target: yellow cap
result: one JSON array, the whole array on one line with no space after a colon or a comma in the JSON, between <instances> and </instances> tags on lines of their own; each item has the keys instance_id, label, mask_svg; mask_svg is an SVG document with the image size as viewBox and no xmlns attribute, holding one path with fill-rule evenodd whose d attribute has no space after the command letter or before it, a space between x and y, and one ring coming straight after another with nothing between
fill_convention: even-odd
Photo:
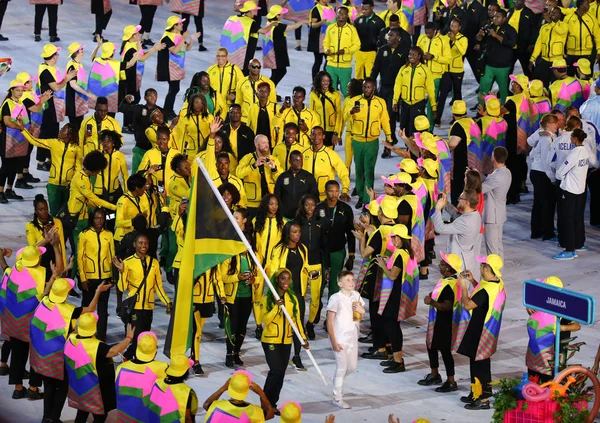
<instances>
[{"instance_id":1,"label":"yellow cap","mask_svg":"<svg viewBox=\"0 0 600 423\"><path fill-rule=\"evenodd\" d=\"M399 164L398 167L402 170L410 174L416 174L419 172L417 164L413 159L408 158L404 158Z\"/></svg>"},{"instance_id":2,"label":"yellow cap","mask_svg":"<svg viewBox=\"0 0 600 423\"><path fill-rule=\"evenodd\" d=\"M261 8L259 7L258 7L254 1L250 0L246 1L245 1L239 10L239 11L244 13L253 10L257 10Z\"/></svg>"},{"instance_id":3,"label":"yellow cap","mask_svg":"<svg viewBox=\"0 0 600 423\"><path fill-rule=\"evenodd\" d=\"M381 211L385 217L392 219L396 219L398 216L398 209L397 211L398 203L398 199L395 197L386 195L380 203L379 206Z\"/></svg>"},{"instance_id":4,"label":"yellow cap","mask_svg":"<svg viewBox=\"0 0 600 423\"><path fill-rule=\"evenodd\" d=\"M300 405L296 402L288 402L283 405L281 409L280 422L283 423L301 423L302 420L301 415L302 410Z\"/></svg>"},{"instance_id":5,"label":"yellow cap","mask_svg":"<svg viewBox=\"0 0 600 423\"><path fill-rule=\"evenodd\" d=\"M408 173L401 171L396 176L396 184L401 184L410 185L412 182L412 177Z\"/></svg>"},{"instance_id":6,"label":"yellow cap","mask_svg":"<svg viewBox=\"0 0 600 423\"><path fill-rule=\"evenodd\" d=\"M490 97L485 103L487 115L494 117L498 117L500 116L501 106L499 100L495 97Z\"/></svg>"},{"instance_id":7,"label":"yellow cap","mask_svg":"<svg viewBox=\"0 0 600 423\"><path fill-rule=\"evenodd\" d=\"M59 278L54 281L49 296L50 301L56 304L60 304L65 302L70 290L74 287L74 281L71 279Z\"/></svg>"},{"instance_id":8,"label":"yellow cap","mask_svg":"<svg viewBox=\"0 0 600 423\"><path fill-rule=\"evenodd\" d=\"M139 334L137 340L137 344L135 356L136 359L146 362L149 362L155 359L157 348L157 337L152 331L146 331Z\"/></svg>"},{"instance_id":9,"label":"yellow cap","mask_svg":"<svg viewBox=\"0 0 600 423\"><path fill-rule=\"evenodd\" d=\"M95 335L97 326L98 316L95 312L91 313L86 313L80 316L78 322L78 334L83 337L90 337Z\"/></svg>"},{"instance_id":10,"label":"yellow cap","mask_svg":"<svg viewBox=\"0 0 600 423\"><path fill-rule=\"evenodd\" d=\"M529 79L526 75L522 74L514 75L510 74L512 75L509 75L510 80L520 85L523 90L527 90L529 85Z\"/></svg>"},{"instance_id":11,"label":"yellow cap","mask_svg":"<svg viewBox=\"0 0 600 423\"><path fill-rule=\"evenodd\" d=\"M533 80L530 82L529 91L531 96L534 97L538 97L543 96L543 94L544 86L542 81L535 79L537 80Z\"/></svg>"},{"instance_id":12,"label":"yellow cap","mask_svg":"<svg viewBox=\"0 0 600 423\"><path fill-rule=\"evenodd\" d=\"M280 5L272 5L270 9L268 14L267 15L267 19L272 19L281 14L282 15L287 13L289 9L285 8L284 8Z\"/></svg>"},{"instance_id":13,"label":"yellow cap","mask_svg":"<svg viewBox=\"0 0 600 423\"><path fill-rule=\"evenodd\" d=\"M177 24L182 23L186 20L185 19L178 16L170 16L167 20L167 25L164 30L168 30L175 26Z\"/></svg>"},{"instance_id":14,"label":"yellow cap","mask_svg":"<svg viewBox=\"0 0 600 423\"><path fill-rule=\"evenodd\" d=\"M377 200L372 200L366 207L369 212L372 216L376 216L378 215L379 207L379 202L378 204Z\"/></svg>"},{"instance_id":15,"label":"yellow cap","mask_svg":"<svg viewBox=\"0 0 600 423\"><path fill-rule=\"evenodd\" d=\"M430 423L429 421L423 418L419 418L415 420L411 423Z\"/></svg>"},{"instance_id":16,"label":"yellow cap","mask_svg":"<svg viewBox=\"0 0 600 423\"><path fill-rule=\"evenodd\" d=\"M438 178L439 176L439 165L437 161L429 158L423 160L423 167L428 174L432 177L434 178Z\"/></svg>"},{"instance_id":17,"label":"yellow cap","mask_svg":"<svg viewBox=\"0 0 600 423\"><path fill-rule=\"evenodd\" d=\"M462 271L463 267L463 262L461 258L457 255L455 254L444 254L441 250L440 252L440 256L444 262L448 264L456 273L460 273Z\"/></svg>"},{"instance_id":18,"label":"yellow cap","mask_svg":"<svg viewBox=\"0 0 600 423\"><path fill-rule=\"evenodd\" d=\"M565 59L560 58L562 59L557 59L552 62L552 64L551 68L566 68L567 66Z\"/></svg>"},{"instance_id":19,"label":"yellow cap","mask_svg":"<svg viewBox=\"0 0 600 423\"><path fill-rule=\"evenodd\" d=\"M12 81L11 82L8 89L19 88L19 87L23 88L24 87L24 83L23 83L17 79L16 79Z\"/></svg>"},{"instance_id":20,"label":"yellow cap","mask_svg":"<svg viewBox=\"0 0 600 423\"><path fill-rule=\"evenodd\" d=\"M431 126L429 121L425 115L420 115L414 118L414 127L416 131L427 131L430 127Z\"/></svg>"},{"instance_id":21,"label":"yellow cap","mask_svg":"<svg viewBox=\"0 0 600 423\"><path fill-rule=\"evenodd\" d=\"M591 75L592 73L590 62L588 59L582 58L583 59L579 59L575 64L574 62L574 66L578 67L579 70L582 74L587 75Z\"/></svg>"},{"instance_id":22,"label":"yellow cap","mask_svg":"<svg viewBox=\"0 0 600 423\"><path fill-rule=\"evenodd\" d=\"M176 377L181 377L187 373L192 365L193 365L193 361L189 359L186 355L182 354L178 354L171 357L169 366L166 371L166 375Z\"/></svg>"},{"instance_id":23,"label":"yellow cap","mask_svg":"<svg viewBox=\"0 0 600 423\"><path fill-rule=\"evenodd\" d=\"M84 48L86 46L81 44L77 42L73 42L68 46L68 50L69 56L71 56L76 52L79 50Z\"/></svg>"},{"instance_id":24,"label":"yellow cap","mask_svg":"<svg viewBox=\"0 0 600 423\"><path fill-rule=\"evenodd\" d=\"M503 262L500 256L495 254L491 254L487 256L476 256L478 262L487 264L491 267L493 271L496 276L501 277L502 275L500 270L503 266Z\"/></svg>"},{"instance_id":25,"label":"yellow cap","mask_svg":"<svg viewBox=\"0 0 600 423\"><path fill-rule=\"evenodd\" d=\"M16 79L22 83L24 84L28 82L33 80L33 77L29 74L26 72L21 72L16 75Z\"/></svg>"},{"instance_id":26,"label":"yellow cap","mask_svg":"<svg viewBox=\"0 0 600 423\"><path fill-rule=\"evenodd\" d=\"M459 115L459 116L468 114L467 113L467 107L465 101L461 100L455 100L453 103L451 111L453 115Z\"/></svg>"},{"instance_id":27,"label":"yellow cap","mask_svg":"<svg viewBox=\"0 0 600 423\"><path fill-rule=\"evenodd\" d=\"M545 283L559 288L563 288L563 282L558 277L554 276L551 276L545 279Z\"/></svg>"},{"instance_id":28,"label":"yellow cap","mask_svg":"<svg viewBox=\"0 0 600 423\"><path fill-rule=\"evenodd\" d=\"M234 373L229 382L228 393L231 398L235 400L241 401L245 400L248 394L250 387L252 383L252 375L247 371L243 370L239 370Z\"/></svg>"},{"instance_id":29,"label":"yellow cap","mask_svg":"<svg viewBox=\"0 0 600 423\"><path fill-rule=\"evenodd\" d=\"M27 246L17 252L18 262L26 267L32 267L38 264L42 254L47 250L43 247L31 246Z\"/></svg>"},{"instance_id":30,"label":"yellow cap","mask_svg":"<svg viewBox=\"0 0 600 423\"><path fill-rule=\"evenodd\" d=\"M53 44L46 44L43 48L42 54L39 56L43 58L47 58L52 56L56 53L60 52L61 48L62 47L57 47Z\"/></svg>"},{"instance_id":31,"label":"yellow cap","mask_svg":"<svg viewBox=\"0 0 600 423\"><path fill-rule=\"evenodd\" d=\"M110 42L109 42L102 44L101 53L101 58L106 59L110 58L113 54L115 52L116 48L115 44Z\"/></svg>"},{"instance_id":32,"label":"yellow cap","mask_svg":"<svg viewBox=\"0 0 600 423\"><path fill-rule=\"evenodd\" d=\"M141 25L129 25L124 28L122 40L125 41L129 40L133 35L139 33L142 28Z\"/></svg>"},{"instance_id":33,"label":"yellow cap","mask_svg":"<svg viewBox=\"0 0 600 423\"><path fill-rule=\"evenodd\" d=\"M408 233L408 229L405 225L401 224L397 224L393 226L391 231L390 236L399 236L402 238L407 239L411 239L412 237Z\"/></svg>"}]
</instances>

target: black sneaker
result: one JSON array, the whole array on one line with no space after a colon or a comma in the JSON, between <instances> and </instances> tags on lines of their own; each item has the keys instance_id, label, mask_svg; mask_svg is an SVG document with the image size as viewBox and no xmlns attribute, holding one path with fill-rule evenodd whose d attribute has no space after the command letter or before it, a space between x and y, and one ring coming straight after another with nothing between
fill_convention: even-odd
<instances>
[{"instance_id":1,"label":"black sneaker","mask_svg":"<svg viewBox=\"0 0 600 423\"><path fill-rule=\"evenodd\" d=\"M22 200L25 199L21 196L15 193L15 191L11 189L6 189L4 193L7 199L11 200Z\"/></svg>"},{"instance_id":2,"label":"black sneaker","mask_svg":"<svg viewBox=\"0 0 600 423\"><path fill-rule=\"evenodd\" d=\"M228 354L226 355L225 366L228 368L233 369L234 367L234 363L233 354Z\"/></svg>"},{"instance_id":3,"label":"black sneaker","mask_svg":"<svg viewBox=\"0 0 600 423\"><path fill-rule=\"evenodd\" d=\"M358 342L363 343L367 343L369 344L373 343L373 336L372 332L369 332L366 336L358 338Z\"/></svg>"},{"instance_id":4,"label":"black sneaker","mask_svg":"<svg viewBox=\"0 0 600 423\"><path fill-rule=\"evenodd\" d=\"M72 289L70 290L68 295L76 298L80 298L80 294L74 289Z\"/></svg>"},{"instance_id":5,"label":"black sneaker","mask_svg":"<svg viewBox=\"0 0 600 423\"><path fill-rule=\"evenodd\" d=\"M404 360L400 363L396 362L391 366L384 369L383 372L387 374L394 373L404 372L406 371L405 367Z\"/></svg>"},{"instance_id":6,"label":"black sneaker","mask_svg":"<svg viewBox=\"0 0 600 423\"><path fill-rule=\"evenodd\" d=\"M28 380L30 378L30 374L26 369L23 374L23 378L24 380Z\"/></svg>"},{"instance_id":7,"label":"black sneaker","mask_svg":"<svg viewBox=\"0 0 600 423\"><path fill-rule=\"evenodd\" d=\"M198 50L198 51L203 52L208 51L208 49L204 46L203 45L199 45Z\"/></svg>"},{"instance_id":8,"label":"black sneaker","mask_svg":"<svg viewBox=\"0 0 600 423\"><path fill-rule=\"evenodd\" d=\"M22 390L14 390L12 395L12 399L21 399L25 398L27 393L25 388L20 389Z\"/></svg>"},{"instance_id":9,"label":"black sneaker","mask_svg":"<svg viewBox=\"0 0 600 423\"><path fill-rule=\"evenodd\" d=\"M361 357L367 359L371 359L383 361L387 360L387 353L385 352L376 351L372 353L363 353L362 352Z\"/></svg>"},{"instance_id":10,"label":"black sneaker","mask_svg":"<svg viewBox=\"0 0 600 423\"><path fill-rule=\"evenodd\" d=\"M47 162L42 163L44 164L37 164L37 170L42 171L49 172L50 170L50 164Z\"/></svg>"},{"instance_id":11,"label":"black sneaker","mask_svg":"<svg viewBox=\"0 0 600 423\"><path fill-rule=\"evenodd\" d=\"M447 381L442 384L442 386L435 388L435 392L441 393L445 393L457 391L458 387L456 382L452 383L451 383Z\"/></svg>"},{"instance_id":12,"label":"black sneaker","mask_svg":"<svg viewBox=\"0 0 600 423\"><path fill-rule=\"evenodd\" d=\"M27 395L26 393L27 398L29 401L33 401L43 399L43 393L38 389L35 390L35 391L31 389L27 389Z\"/></svg>"},{"instance_id":13,"label":"black sneaker","mask_svg":"<svg viewBox=\"0 0 600 423\"><path fill-rule=\"evenodd\" d=\"M0 192L0 204L7 204L9 202L4 192Z\"/></svg>"},{"instance_id":14,"label":"black sneaker","mask_svg":"<svg viewBox=\"0 0 600 423\"><path fill-rule=\"evenodd\" d=\"M35 35L34 37L34 41L36 42L40 42L41 40L41 36L39 35Z\"/></svg>"},{"instance_id":15,"label":"black sneaker","mask_svg":"<svg viewBox=\"0 0 600 423\"><path fill-rule=\"evenodd\" d=\"M356 186L352 191L350 195L353 197L357 196L358 194L356 188Z\"/></svg>"},{"instance_id":16,"label":"black sneaker","mask_svg":"<svg viewBox=\"0 0 600 423\"><path fill-rule=\"evenodd\" d=\"M383 153L382 151L381 158L384 159L391 158L391 150L386 147L385 146Z\"/></svg>"},{"instance_id":17,"label":"black sneaker","mask_svg":"<svg viewBox=\"0 0 600 423\"><path fill-rule=\"evenodd\" d=\"M487 410L491 409L489 400L484 400L478 399L473 402L465 405L464 408L468 410Z\"/></svg>"},{"instance_id":18,"label":"black sneaker","mask_svg":"<svg viewBox=\"0 0 600 423\"><path fill-rule=\"evenodd\" d=\"M363 206L364 205L361 199L360 198L355 206L355 209L361 209Z\"/></svg>"},{"instance_id":19,"label":"black sneaker","mask_svg":"<svg viewBox=\"0 0 600 423\"><path fill-rule=\"evenodd\" d=\"M130 126L124 126L122 129L122 134L134 134L134 129Z\"/></svg>"},{"instance_id":20,"label":"black sneaker","mask_svg":"<svg viewBox=\"0 0 600 423\"><path fill-rule=\"evenodd\" d=\"M294 49L297 51L301 51L301 49L302 51L301 46L296 46Z\"/></svg>"},{"instance_id":21,"label":"black sneaker","mask_svg":"<svg viewBox=\"0 0 600 423\"><path fill-rule=\"evenodd\" d=\"M424 274L419 272L419 279L422 280L428 280L428 278L429 272L428 272Z\"/></svg>"},{"instance_id":22,"label":"black sneaker","mask_svg":"<svg viewBox=\"0 0 600 423\"><path fill-rule=\"evenodd\" d=\"M0 36L0 41L8 41L9 39L10 38L3 36L1 33Z\"/></svg>"},{"instance_id":23,"label":"black sneaker","mask_svg":"<svg viewBox=\"0 0 600 423\"><path fill-rule=\"evenodd\" d=\"M309 321L306 325L306 334L309 340L313 340L316 338L314 330L314 324L310 322Z\"/></svg>"},{"instance_id":24,"label":"black sneaker","mask_svg":"<svg viewBox=\"0 0 600 423\"><path fill-rule=\"evenodd\" d=\"M234 353L233 356L233 360L236 365L240 366L244 366L244 362L241 359L239 353Z\"/></svg>"},{"instance_id":25,"label":"black sneaker","mask_svg":"<svg viewBox=\"0 0 600 423\"><path fill-rule=\"evenodd\" d=\"M255 330L255 337L257 340L261 340L263 331L263 327L261 326L257 326Z\"/></svg>"},{"instance_id":26,"label":"black sneaker","mask_svg":"<svg viewBox=\"0 0 600 423\"><path fill-rule=\"evenodd\" d=\"M191 368L196 376L201 377L205 376L205 374L203 370L201 365L198 363Z\"/></svg>"},{"instance_id":27,"label":"black sneaker","mask_svg":"<svg viewBox=\"0 0 600 423\"><path fill-rule=\"evenodd\" d=\"M41 182L41 179L35 177L29 173L24 173L23 176L23 180L29 183L37 183Z\"/></svg>"},{"instance_id":28,"label":"black sneaker","mask_svg":"<svg viewBox=\"0 0 600 423\"><path fill-rule=\"evenodd\" d=\"M153 47L155 43L150 39L147 39L142 41L142 47L145 48L149 48Z\"/></svg>"},{"instance_id":29,"label":"black sneaker","mask_svg":"<svg viewBox=\"0 0 600 423\"><path fill-rule=\"evenodd\" d=\"M389 367L393 365L394 364L394 360L393 358L388 360L383 361L379 362L380 366L385 367Z\"/></svg>"},{"instance_id":30,"label":"black sneaker","mask_svg":"<svg viewBox=\"0 0 600 423\"><path fill-rule=\"evenodd\" d=\"M50 38L50 42L59 42L62 40L57 36L51 36Z\"/></svg>"},{"instance_id":31,"label":"black sneaker","mask_svg":"<svg viewBox=\"0 0 600 423\"><path fill-rule=\"evenodd\" d=\"M24 178L20 179L17 179L14 186L15 188L24 189L33 189L34 187L26 182L24 179Z\"/></svg>"},{"instance_id":32,"label":"black sneaker","mask_svg":"<svg viewBox=\"0 0 600 423\"><path fill-rule=\"evenodd\" d=\"M427 374L425 378L418 381L418 385L425 386L437 385L442 384L442 379L440 375L434 376L431 374Z\"/></svg>"},{"instance_id":33,"label":"black sneaker","mask_svg":"<svg viewBox=\"0 0 600 423\"><path fill-rule=\"evenodd\" d=\"M7 376L9 373L9 367L7 366L0 366L0 376Z\"/></svg>"},{"instance_id":34,"label":"black sneaker","mask_svg":"<svg viewBox=\"0 0 600 423\"><path fill-rule=\"evenodd\" d=\"M460 399L460 401L464 403L469 404L475 401L473 398L473 396L472 392L467 396L462 396Z\"/></svg>"},{"instance_id":35,"label":"black sneaker","mask_svg":"<svg viewBox=\"0 0 600 423\"><path fill-rule=\"evenodd\" d=\"M290 365L296 369L298 371L306 371L306 368L304 367L302 362L300 356L293 356L292 361L291 359Z\"/></svg>"}]
</instances>

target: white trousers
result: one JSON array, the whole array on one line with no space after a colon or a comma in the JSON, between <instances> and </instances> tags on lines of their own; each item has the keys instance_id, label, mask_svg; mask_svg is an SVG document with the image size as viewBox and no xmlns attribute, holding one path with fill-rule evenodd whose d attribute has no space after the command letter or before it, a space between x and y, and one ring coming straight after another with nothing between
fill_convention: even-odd
<instances>
[{"instance_id":1,"label":"white trousers","mask_svg":"<svg viewBox=\"0 0 600 423\"><path fill-rule=\"evenodd\" d=\"M358 343L357 339L354 339L351 345L342 345L343 350L339 352L334 352L336 361L336 367L333 379L333 397L335 401L341 401L343 397L342 393L342 389L345 376L355 371L357 367L358 347Z\"/></svg>"}]
</instances>

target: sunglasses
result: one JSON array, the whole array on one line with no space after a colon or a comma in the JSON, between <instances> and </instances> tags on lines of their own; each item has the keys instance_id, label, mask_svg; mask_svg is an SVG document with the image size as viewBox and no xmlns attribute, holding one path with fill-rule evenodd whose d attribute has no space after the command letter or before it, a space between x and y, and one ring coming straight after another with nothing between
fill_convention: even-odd
<instances>
[{"instance_id":1,"label":"sunglasses","mask_svg":"<svg viewBox=\"0 0 600 423\"><path fill-rule=\"evenodd\" d=\"M216 55L217 58L225 58L228 56L226 55Z\"/></svg>"},{"instance_id":2,"label":"sunglasses","mask_svg":"<svg viewBox=\"0 0 600 423\"><path fill-rule=\"evenodd\" d=\"M466 201L466 198L464 197L459 197L458 200L461 201Z\"/></svg>"},{"instance_id":3,"label":"sunglasses","mask_svg":"<svg viewBox=\"0 0 600 423\"><path fill-rule=\"evenodd\" d=\"M261 67L261 65L251 65L250 67L254 69L260 69Z\"/></svg>"}]
</instances>

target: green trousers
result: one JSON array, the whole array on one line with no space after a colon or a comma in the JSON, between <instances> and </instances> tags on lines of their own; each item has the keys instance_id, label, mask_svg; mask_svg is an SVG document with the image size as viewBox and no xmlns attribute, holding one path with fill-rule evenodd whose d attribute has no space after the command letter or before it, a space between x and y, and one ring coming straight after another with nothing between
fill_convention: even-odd
<instances>
[{"instance_id":1,"label":"green trousers","mask_svg":"<svg viewBox=\"0 0 600 423\"><path fill-rule=\"evenodd\" d=\"M161 236L161 242L160 257L164 257L166 261L165 264L165 272L171 272L173 263L178 250L176 235L174 231L170 228Z\"/></svg>"},{"instance_id":2,"label":"green trousers","mask_svg":"<svg viewBox=\"0 0 600 423\"><path fill-rule=\"evenodd\" d=\"M136 146L134 146L132 150L133 155L132 160L132 174L136 173L137 172L140 165L143 157L146 152L146 151Z\"/></svg>"},{"instance_id":3,"label":"green trousers","mask_svg":"<svg viewBox=\"0 0 600 423\"><path fill-rule=\"evenodd\" d=\"M68 202L69 194L69 187L62 186L51 184L47 184L47 192L49 209L52 216L56 216L62 207Z\"/></svg>"},{"instance_id":4,"label":"green trousers","mask_svg":"<svg viewBox=\"0 0 600 423\"><path fill-rule=\"evenodd\" d=\"M347 96L347 86L351 79L352 75L352 67L347 68L335 67L327 65L325 70L331 75L331 85L334 89L338 89L338 82L340 92L343 93L344 97Z\"/></svg>"},{"instance_id":5,"label":"green trousers","mask_svg":"<svg viewBox=\"0 0 600 423\"><path fill-rule=\"evenodd\" d=\"M480 84L478 100L479 104L484 105L481 95L487 95L492 88L494 81L497 82L500 99L500 103L504 104L505 100L509 93L509 81L510 67L502 68L498 68L485 65L485 71L480 81Z\"/></svg>"},{"instance_id":6,"label":"green trousers","mask_svg":"<svg viewBox=\"0 0 600 423\"><path fill-rule=\"evenodd\" d=\"M434 127L434 122L432 113L431 102L431 101L428 97L426 109L426 114L430 124L429 132L433 133ZM436 98L438 97L441 78L435 78L434 81L434 87Z\"/></svg>"},{"instance_id":7,"label":"green trousers","mask_svg":"<svg viewBox=\"0 0 600 423\"><path fill-rule=\"evenodd\" d=\"M330 274L328 294L328 298L339 291L339 287L337 281L338 274L340 273L343 268L346 257L346 252L345 248L337 251L330 252Z\"/></svg>"},{"instance_id":8,"label":"green trousers","mask_svg":"<svg viewBox=\"0 0 600 423\"><path fill-rule=\"evenodd\" d=\"M80 233L88 227L88 219L79 219L73 231L73 236L74 244L73 242L74 247L73 256L75 257L74 264L72 271L72 279L75 279L78 275L77 251L78 245L78 238Z\"/></svg>"},{"instance_id":9,"label":"green trousers","mask_svg":"<svg viewBox=\"0 0 600 423\"><path fill-rule=\"evenodd\" d=\"M359 196L365 205L369 203L369 197L366 190L366 187L374 188L374 174L377 158L379 146L379 141L378 139L366 142L359 142L352 138L352 148L354 152L355 173L356 189Z\"/></svg>"}]
</instances>

